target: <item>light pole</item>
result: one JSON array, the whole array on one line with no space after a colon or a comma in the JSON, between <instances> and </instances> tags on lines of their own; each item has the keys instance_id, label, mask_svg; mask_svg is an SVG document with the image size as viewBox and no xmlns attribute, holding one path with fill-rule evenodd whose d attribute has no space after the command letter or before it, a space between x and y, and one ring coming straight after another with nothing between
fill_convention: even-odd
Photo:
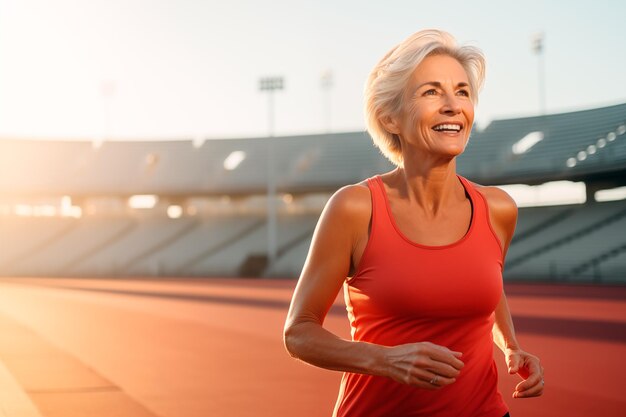
<instances>
[{"instance_id":1,"label":"light pole","mask_svg":"<svg viewBox=\"0 0 626 417\"><path fill-rule=\"evenodd\" d=\"M545 70L544 47L544 34L545 33L541 32L534 35L531 40L533 52L538 56L538 86L540 106L540 114L545 116L546 112L546 103L545 80Z\"/></svg>"},{"instance_id":2,"label":"light pole","mask_svg":"<svg viewBox=\"0 0 626 417\"><path fill-rule=\"evenodd\" d=\"M268 95L268 123L269 135L267 143L267 216L268 242L268 266L272 265L276 258L277 252L277 222L276 197L276 181L274 171L274 92L278 90L282 90L284 86L284 79L281 77L262 77L260 81L259 87L261 91L267 91Z\"/></svg>"}]
</instances>

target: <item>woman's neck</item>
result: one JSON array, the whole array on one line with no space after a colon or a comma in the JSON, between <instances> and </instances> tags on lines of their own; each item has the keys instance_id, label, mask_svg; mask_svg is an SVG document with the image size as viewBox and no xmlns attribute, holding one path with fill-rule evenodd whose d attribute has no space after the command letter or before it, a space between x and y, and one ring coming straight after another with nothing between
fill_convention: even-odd
<instances>
[{"instance_id":1,"label":"woman's neck","mask_svg":"<svg viewBox=\"0 0 626 417\"><path fill-rule=\"evenodd\" d=\"M457 179L455 159L453 159L448 163L429 167L424 165L412 164L397 168L392 175L390 179L393 181L390 185L398 191L400 198L408 199L409 203L415 203L422 208L424 212L429 213L434 216L442 208L451 203L456 203L458 199L465 199L463 187Z\"/></svg>"}]
</instances>

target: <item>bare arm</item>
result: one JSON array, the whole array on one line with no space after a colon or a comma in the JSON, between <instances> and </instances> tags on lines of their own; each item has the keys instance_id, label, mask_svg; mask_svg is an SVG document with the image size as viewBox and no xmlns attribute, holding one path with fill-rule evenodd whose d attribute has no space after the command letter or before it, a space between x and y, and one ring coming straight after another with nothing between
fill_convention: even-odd
<instances>
[{"instance_id":1,"label":"bare arm","mask_svg":"<svg viewBox=\"0 0 626 417\"><path fill-rule=\"evenodd\" d=\"M360 186L349 186L341 189L330 199L322 214L315 231L309 253L294 293L284 329L284 338L286 349L294 357L316 366L328 369L390 377L400 382L428 389L435 389L454 382L462 365L457 354L444 347L428 343L416 343L392 347L345 340L324 329L323 324L326 315L349 273L352 256L356 244L368 227L371 210L370 196L367 188ZM428 383L436 376L437 385Z\"/></svg>"},{"instance_id":2,"label":"bare arm","mask_svg":"<svg viewBox=\"0 0 626 417\"><path fill-rule=\"evenodd\" d=\"M490 218L492 226L501 244L503 254L502 261L504 262L511 241L513 237L516 225L518 212L515 202L503 191L494 187L484 187L482 190L486 197L489 205ZM519 349L519 345L516 339L514 327L504 290L503 291L500 300L495 310L495 323L492 331L495 343L504 353L506 349Z\"/></svg>"},{"instance_id":3,"label":"bare arm","mask_svg":"<svg viewBox=\"0 0 626 417\"><path fill-rule=\"evenodd\" d=\"M507 349L516 350L520 348L516 338L512 319L504 291L503 290L501 298L495 312L495 323L492 331L495 344L499 347L502 352L506 352Z\"/></svg>"},{"instance_id":4,"label":"bare arm","mask_svg":"<svg viewBox=\"0 0 626 417\"><path fill-rule=\"evenodd\" d=\"M360 190L354 188L341 190L331 198L324 210L317 225L309 253L294 293L285 326L284 337L285 345L290 355L313 365L334 370L378 374L382 357L382 348L379 346L348 341L340 338L322 327L325 317L349 272L352 249L355 238L349 225L359 222L350 216L351 211L358 212L356 196Z\"/></svg>"},{"instance_id":5,"label":"bare arm","mask_svg":"<svg viewBox=\"0 0 626 417\"><path fill-rule=\"evenodd\" d=\"M510 375L518 373L524 380L517 385L512 397L517 398L538 396L543 393L543 370L539 358L522 350L516 338L513 322L504 290L495 311L495 321L492 331L494 342L504 354ZM518 213L516 203L503 191L494 187L483 187L482 192L486 196L489 206L491 223L502 245L503 253L503 263L514 233Z\"/></svg>"}]
</instances>

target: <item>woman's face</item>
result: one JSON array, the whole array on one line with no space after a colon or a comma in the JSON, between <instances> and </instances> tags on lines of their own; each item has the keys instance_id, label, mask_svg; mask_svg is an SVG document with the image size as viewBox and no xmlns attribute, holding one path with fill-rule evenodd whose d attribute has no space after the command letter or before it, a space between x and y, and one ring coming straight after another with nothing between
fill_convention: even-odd
<instances>
[{"instance_id":1,"label":"woman's face","mask_svg":"<svg viewBox=\"0 0 626 417\"><path fill-rule=\"evenodd\" d=\"M462 153L467 143L474 119L474 106L472 101L469 80L464 69L456 59L446 55L434 55L426 58L416 69L408 84L406 93L403 114L397 119L400 137L412 149L416 148L429 154L452 157Z\"/></svg>"}]
</instances>

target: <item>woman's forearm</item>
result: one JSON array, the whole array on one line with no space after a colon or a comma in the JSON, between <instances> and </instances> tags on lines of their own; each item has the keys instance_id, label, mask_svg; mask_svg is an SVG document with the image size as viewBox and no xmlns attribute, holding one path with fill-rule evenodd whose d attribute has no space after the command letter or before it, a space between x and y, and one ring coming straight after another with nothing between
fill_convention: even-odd
<instances>
[{"instance_id":1,"label":"woman's forearm","mask_svg":"<svg viewBox=\"0 0 626 417\"><path fill-rule=\"evenodd\" d=\"M317 323L310 321L303 321L285 328L284 337L285 347L292 357L299 359L312 365L335 371L360 373L384 376L384 355L385 347L373 344L361 342L355 342L343 339L330 332Z\"/></svg>"},{"instance_id":2,"label":"woman's forearm","mask_svg":"<svg viewBox=\"0 0 626 417\"><path fill-rule=\"evenodd\" d=\"M520 348L516 338L512 319L504 291L503 290L499 303L495 310L495 322L492 331L494 341L499 348L504 352L507 349L515 350Z\"/></svg>"}]
</instances>

